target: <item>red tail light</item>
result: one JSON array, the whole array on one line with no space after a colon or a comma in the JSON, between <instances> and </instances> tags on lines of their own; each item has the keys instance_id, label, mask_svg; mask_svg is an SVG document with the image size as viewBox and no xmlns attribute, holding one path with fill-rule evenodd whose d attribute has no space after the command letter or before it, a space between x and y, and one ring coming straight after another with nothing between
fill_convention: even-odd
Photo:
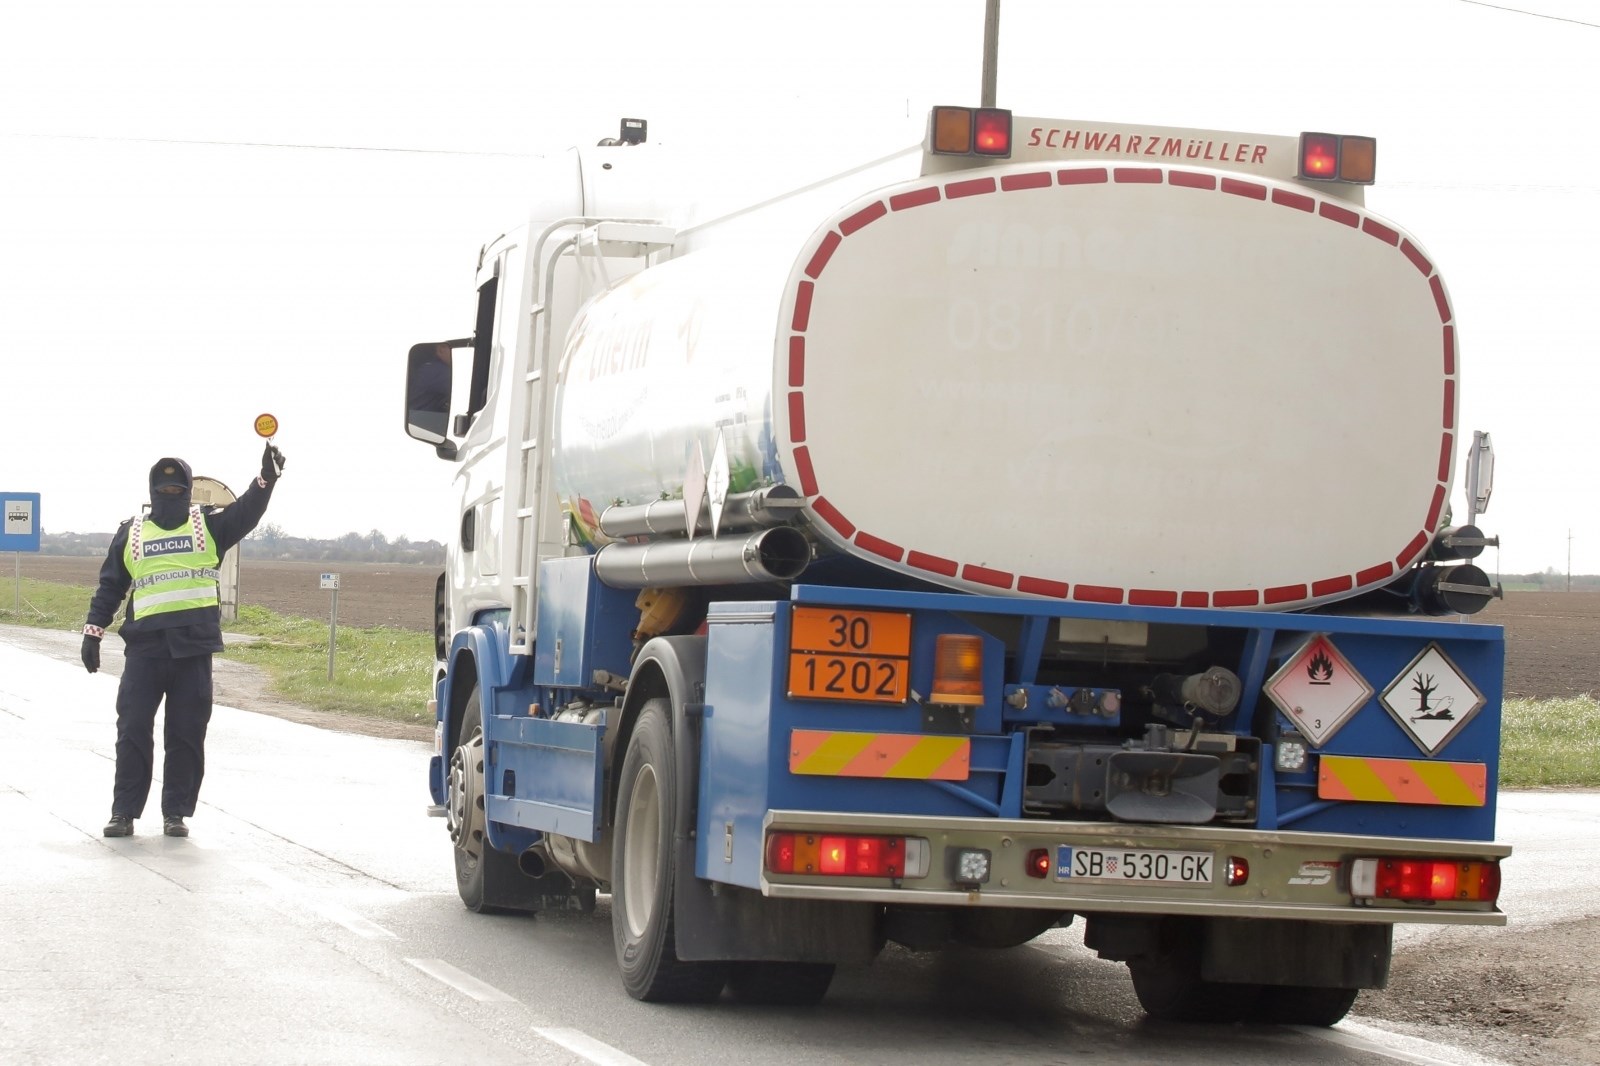
<instances>
[{"instance_id":1,"label":"red tail light","mask_svg":"<svg viewBox=\"0 0 1600 1066\"><path fill-rule=\"evenodd\" d=\"M1338 138L1330 134L1307 133L1302 135L1300 153L1300 173L1302 177L1327 180L1335 180L1338 176Z\"/></svg>"},{"instance_id":2,"label":"red tail light","mask_svg":"<svg viewBox=\"0 0 1600 1066\"><path fill-rule=\"evenodd\" d=\"M982 108L975 112L975 142L974 147L976 154L985 156L1008 157L1011 151L1012 116L1009 110Z\"/></svg>"},{"instance_id":3,"label":"red tail light","mask_svg":"<svg viewBox=\"0 0 1600 1066\"><path fill-rule=\"evenodd\" d=\"M925 842L906 838L869 835L779 832L768 835L766 850L767 869L771 873L894 878L925 875L927 862ZM907 862L908 850L911 854L910 871Z\"/></svg>"},{"instance_id":4,"label":"red tail light","mask_svg":"<svg viewBox=\"0 0 1600 1066\"><path fill-rule=\"evenodd\" d=\"M1031 849L1026 856L1025 870L1028 876L1039 879L1044 879L1048 877L1052 868L1052 861L1048 849Z\"/></svg>"},{"instance_id":5,"label":"red tail light","mask_svg":"<svg viewBox=\"0 0 1600 1066\"><path fill-rule=\"evenodd\" d=\"M1497 862L1416 858L1358 859L1351 864L1351 892L1357 898L1413 902L1496 902L1500 888L1500 870Z\"/></svg>"}]
</instances>

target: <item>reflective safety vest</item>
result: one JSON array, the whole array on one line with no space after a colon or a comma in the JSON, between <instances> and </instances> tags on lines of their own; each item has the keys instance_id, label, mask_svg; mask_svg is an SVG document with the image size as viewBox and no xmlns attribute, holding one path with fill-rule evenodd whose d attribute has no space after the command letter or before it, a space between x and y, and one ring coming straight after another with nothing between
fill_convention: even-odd
<instances>
[{"instance_id":1,"label":"reflective safety vest","mask_svg":"<svg viewBox=\"0 0 1600 1066\"><path fill-rule=\"evenodd\" d=\"M135 517L131 522L123 561L132 578L131 603L134 620L166 613L219 606L219 557L204 516L198 507L192 507L187 524L172 529L163 529L148 518Z\"/></svg>"}]
</instances>

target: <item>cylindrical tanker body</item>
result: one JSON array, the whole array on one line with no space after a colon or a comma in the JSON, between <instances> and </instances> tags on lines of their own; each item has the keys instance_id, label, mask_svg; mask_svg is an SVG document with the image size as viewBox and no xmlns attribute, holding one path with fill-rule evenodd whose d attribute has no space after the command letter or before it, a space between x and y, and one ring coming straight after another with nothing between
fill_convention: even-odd
<instances>
[{"instance_id":1,"label":"cylindrical tanker body","mask_svg":"<svg viewBox=\"0 0 1600 1066\"><path fill-rule=\"evenodd\" d=\"M796 228L791 212L764 230L758 214L623 282L588 304L566 339L555 418L555 484L584 538L599 542L597 516L608 506L686 497L686 509L762 486L786 485L805 500L801 521L823 547L950 588L1117 603L1290 609L1355 595L1390 582L1421 557L1446 520L1457 428L1455 323L1443 283L1416 241L1360 206L1289 181L1156 166L1114 167L1024 162L906 180L850 199Z\"/></svg>"}]
</instances>

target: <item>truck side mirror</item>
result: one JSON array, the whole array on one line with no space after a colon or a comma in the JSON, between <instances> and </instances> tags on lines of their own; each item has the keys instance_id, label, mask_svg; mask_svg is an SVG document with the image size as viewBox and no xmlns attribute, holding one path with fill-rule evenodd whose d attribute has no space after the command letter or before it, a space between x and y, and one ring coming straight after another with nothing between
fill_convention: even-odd
<instances>
[{"instance_id":1,"label":"truck side mirror","mask_svg":"<svg viewBox=\"0 0 1600 1066\"><path fill-rule=\"evenodd\" d=\"M1474 431L1471 451L1467 458L1466 471L1466 488L1469 510L1469 523L1486 510L1492 493L1494 468L1494 452L1490 434L1484 431Z\"/></svg>"},{"instance_id":2,"label":"truck side mirror","mask_svg":"<svg viewBox=\"0 0 1600 1066\"><path fill-rule=\"evenodd\" d=\"M414 345L408 350L406 375L404 425L408 436L434 445L441 457L452 458L455 448L449 447L450 456L445 454L445 446L449 444L449 414L451 406L453 375L452 361L454 348L472 345L470 339L465 341L427 342Z\"/></svg>"}]
</instances>

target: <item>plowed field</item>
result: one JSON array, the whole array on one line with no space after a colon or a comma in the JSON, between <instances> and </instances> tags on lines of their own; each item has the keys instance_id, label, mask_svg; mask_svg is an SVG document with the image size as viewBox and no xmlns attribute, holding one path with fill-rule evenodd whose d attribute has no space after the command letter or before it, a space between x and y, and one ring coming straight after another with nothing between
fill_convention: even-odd
<instances>
[{"instance_id":1,"label":"plowed field","mask_svg":"<svg viewBox=\"0 0 1600 1066\"><path fill-rule=\"evenodd\" d=\"M390 626L427 632L431 628L436 568L386 564L264 561L246 559L241 564L241 603L258 605L280 613L311 618L327 618L332 594L319 588L319 574L336 571L340 576L338 624L359 627ZM1509 593L1473 620L1505 626L1507 638L1506 694L1532 698L1565 698L1583 694L1600 695L1600 591ZM22 576L39 580L91 586L96 582L100 559L24 555L21 560ZM13 568L0 568L0 579Z\"/></svg>"}]
</instances>

